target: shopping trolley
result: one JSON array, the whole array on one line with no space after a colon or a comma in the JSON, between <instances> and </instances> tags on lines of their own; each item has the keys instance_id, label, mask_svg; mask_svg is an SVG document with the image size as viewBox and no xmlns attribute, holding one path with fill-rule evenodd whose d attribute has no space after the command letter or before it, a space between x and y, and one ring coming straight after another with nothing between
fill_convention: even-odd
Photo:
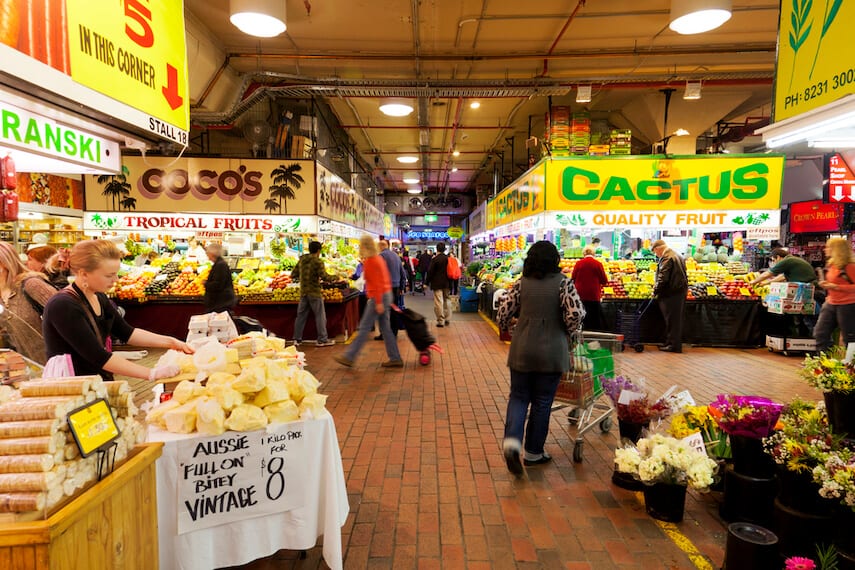
<instances>
[{"instance_id":1,"label":"shopping trolley","mask_svg":"<svg viewBox=\"0 0 855 570\"><path fill-rule=\"evenodd\" d=\"M616 311L616 330L624 336L623 346L631 346L635 351L639 353L644 351L644 345L641 341L640 324L643 316L655 300L652 298L641 303L637 310L633 311L628 311L620 309Z\"/></svg>"},{"instance_id":2,"label":"shopping trolley","mask_svg":"<svg viewBox=\"0 0 855 570\"><path fill-rule=\"evenodd\" d=\"M624 336L620 334L582 331L580 339L571 349L571 370L562 377L557 390L553 410L571 407L568 417L576 426L576 436L573 453L574 462L582 462L584 434L597 426L604 433L609 431L613 424L612 415L614 407L611 401L604 391L602 384L602 378L613 378L616 370L615 355L623 350Z\"/></svg>"}]
</instances>

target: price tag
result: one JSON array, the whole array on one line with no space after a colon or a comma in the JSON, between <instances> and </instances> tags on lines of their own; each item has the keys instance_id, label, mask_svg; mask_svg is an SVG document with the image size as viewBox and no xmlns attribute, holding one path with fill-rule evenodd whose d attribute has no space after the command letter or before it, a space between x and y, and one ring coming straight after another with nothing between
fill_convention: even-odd
<instances>
[{"instance_id":1,"label":"price tag","mask_svg":"<svg viewBox=\"0 0 855 570\"><path fill-rule=\"evenodd\" d=\"M69 413L67 417L68 425L80 452L83 457L87 457L111 443L119 437L120 433L106 400L102 398L85 405Z\"/></svg>"},{"instance_id":2,"label":"price tag","mask_svg":"<svg viewBox=\"0 0 855 570\"><path fill-rule=\"evenodd\" d=\"M706 447L702 436L698 431L682 439L683 442L693 449L699 452L706 454Z\"/></svg>"},{"instance_id":3,"label":"price tag","mask_svg":"<svg viewBox=\"0 0 855 570\"><path fill-rule=\"evenodd\" d=\"M689 406L695 406L695 401L688 390L684 390L672 395L668 398L671 411L675 414Z\"/></svg>"},{"instance_id":4,"label":"price tag","mask_svg":"<svg viewBox=\"0 0 855 570\"><path fill-rule=\"evenodd\" d=\"M614 290L613 287L607 286L608 287L603 287L603 293L605 294L612 295L614 294Z\"/></svg>"},{"instance_id":5,"label":"price tag","mask_svg":"<svg viewBox=\"0 0 855 570\"><path fill-rule=\"evenodd\" d=\"M626 390L622 390L619 397L618 404L629 405L633 401L638 400L644 398L647 394Z\"/></svg>"},{"instance_id":6,"label":"price tag","mask_svg":"<svg viewBox=\"0 0 855 570\"><path fill-rule=\"evenodd\" d=\"M706 289L707 294L710 295L718 295L718 291L716 287L714 286L708 286Z\"/></svg>"},{"instance_id":7,"label":"price tag","mask_svg":"<svg viewBox=\"0 0 855 570\"><path fill-rule=\"evenodd\" d=\"M751 296L751 294L750 290L746 287L741 287L739 290L740 294L744 296Z\"/></svg>"}]
</instances>

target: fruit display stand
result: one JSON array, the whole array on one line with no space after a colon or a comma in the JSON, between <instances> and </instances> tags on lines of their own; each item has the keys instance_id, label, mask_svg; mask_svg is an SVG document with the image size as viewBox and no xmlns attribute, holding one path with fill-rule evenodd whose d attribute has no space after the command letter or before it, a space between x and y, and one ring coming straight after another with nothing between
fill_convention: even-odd
<instances>
[{"instance_id":1,"label":"fruit display stand","mask_svg":"<svg viewBox=\"0 0 855 570\"><path fill-rule=\"evenodd\" d=\"M137 446L127 460L101 481L43 520L28 522L0 523L0 567L16 570L73 570L77 568L139 568L156 569L158 565L158 533L155 462L161 455L163 443L151 443Z\"/></svg>"},{"instance_id":2,"label":"fruit display stand","mask_svg":"<svg viewBox=\"0 0 855 570\"><path fill-rule=\"evenodd\" d=\"M133 326L180 338L186 338L190 316L206 313L201 297L168 297L162 296L152 298L143 302L131 299L120 299L116 302L126 310L125 319ZM282 338L291 339L298 306L297 302L267 301L242 301L233 309L236 315L255 318L272 333ZM325 300L325 308L328 334L332 338L342 335L346 337L355 331L359 323L358 291L347 289L342 292L341 301ZM308 318L302 339L309 340L317 338L314 319Z\"/></svg>"}]
</instances>

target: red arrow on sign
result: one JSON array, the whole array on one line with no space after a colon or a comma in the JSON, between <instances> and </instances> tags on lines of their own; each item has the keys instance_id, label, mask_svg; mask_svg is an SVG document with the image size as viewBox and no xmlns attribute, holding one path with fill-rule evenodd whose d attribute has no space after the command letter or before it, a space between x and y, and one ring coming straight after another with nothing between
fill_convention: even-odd
<instances>
[{"instance_id":1,"label":"red arrow on sign","mask_svg":"<svg viewBox=\"0 0 855 570\"><path fill-rule=\"evenodd\" d=\"M170 64L167 64L167 85L162 88L162 94L173 111L183 104L183 98L178 93L178 70Z\"/></svg>"}]
</instances>

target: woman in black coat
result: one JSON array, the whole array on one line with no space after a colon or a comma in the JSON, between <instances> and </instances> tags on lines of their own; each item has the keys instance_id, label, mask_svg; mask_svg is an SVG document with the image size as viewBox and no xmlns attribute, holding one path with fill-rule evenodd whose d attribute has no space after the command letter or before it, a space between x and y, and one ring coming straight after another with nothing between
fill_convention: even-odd
<instances>
[{"instance_id":1,"label":"woman in black coat","mask_svg":"<svg viewBox=\"0 0 855 570\"><path fill-rule=\"evenodd\" d=\"M213 263L207 280L205 284L204 303L207 312L220 312L229 310L237 304L237 298L234 291L231 270L222 256L222 246L218 244L209 244L206 249L207 256Z\"/></svg>"}]
</instances>

